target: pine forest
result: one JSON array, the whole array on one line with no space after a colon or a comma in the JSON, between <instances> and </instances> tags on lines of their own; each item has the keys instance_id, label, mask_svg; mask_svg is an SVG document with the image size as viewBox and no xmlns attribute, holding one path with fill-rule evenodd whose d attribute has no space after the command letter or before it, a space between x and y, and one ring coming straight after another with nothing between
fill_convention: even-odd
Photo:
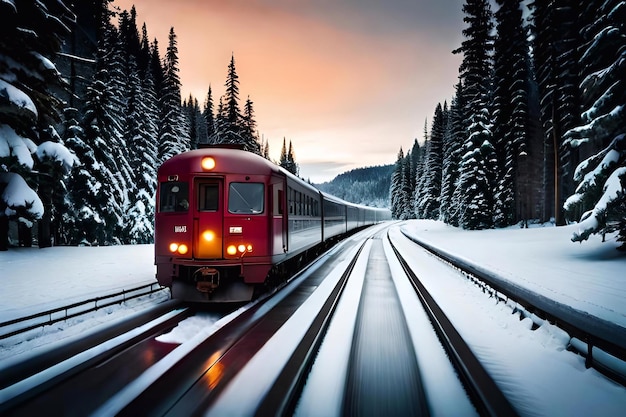
<instances>
[{"instance_id":1,"label":"pine forest","mask_svg":"<svg viewBox=\"0 0 626 417\"><path fill-rule=\"evenodd\" d=\"M201 103L193 96L181 97L177 35L172 27L166 40L151 39L146 24L138 26L136 10L117 10L109 0L70 2L59 0L8 0L0 2L0 250L7 250L10 232L16 228L17 246L134 244L152 242L157 168L166 158L209 144L235 144L269 159L269 145L258 132L252 99L241 100L234 52L225 66L224 94L217 98L209 84ZM463 5L464 20L463 43L454 52L462 57L454 96L435 106L433 117L424 124L424 138L414 139L410 148L400 149L394 165L382 175L388 176L388 204L396 219L434 219L467 229L481 229L550 221L559 226L576 220L581 226L573 241L583 241L591 235L619 231L620 241L626 241L626 2L615 0L564 1L495 0L495 12L489 0L466 0ZM292 143L284 138L279 164L298 176Z\"/></svg>"},{"instance_id":2,"label":"pine forest","mask_svg":"<svg viewBox=\"0 0 626 417\"><path fill-rule=\"evenodd\" d=\"M436 105L432 119L425 124L423 141L415 140L410 148L399 150L390 185L390 207L396 219L435 219L466 229L500 228L515 225L528 228L529 222L553 222L558 226L574 221L581 225L571 239L580 243L592 235L619 231L618 239L626 249L626 4L620 0L585 1L550 0L544 1L497 0L495 13L488 0L465 0L463 7L465 27L461 46L453 52L463 55L454 97Z\"/></svg>"}]
</instances>

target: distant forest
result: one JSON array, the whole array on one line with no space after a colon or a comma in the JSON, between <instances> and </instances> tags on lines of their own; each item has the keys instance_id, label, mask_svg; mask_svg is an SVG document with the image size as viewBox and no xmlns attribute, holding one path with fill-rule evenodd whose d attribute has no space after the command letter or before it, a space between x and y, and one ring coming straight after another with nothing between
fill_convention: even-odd
<instances>
[{"instance_id":1,"label":"distant forest","mask_svg":"<svg viewBox=\"0 0 626 417\"><path fill-rule=\"evenodd\" d=\"M331 181L320 184L313 184L320 190L338 197L350 202L376 207L389 207L389 192L391 176L394 166L392 165L379 166L355 169L339 175Z\"/></svg>"},{"instance_id":2,"label":"distant forest","mask_svg":"<svg viewBox=\"0 0 626 417\"><path fill-rule=\"evenodd\" d=\"M437 104L431 121L424 126L424 140L399 151L391 183L391 207L395 219L436 219L468 229L481 229L514 225L526 226L529 221L554 222L558 225L579 221L581 227L571 240L584 241L592 234L603 234L620 230L618 241L626 241L626 3L618 0L567 1L563 0L535 1L497 0L497 10L493 12L489 0L466 0L463 6L465 27L461 46L454 52L463 55L455 96L449 101Z\"/></svg>"}]
</instances>

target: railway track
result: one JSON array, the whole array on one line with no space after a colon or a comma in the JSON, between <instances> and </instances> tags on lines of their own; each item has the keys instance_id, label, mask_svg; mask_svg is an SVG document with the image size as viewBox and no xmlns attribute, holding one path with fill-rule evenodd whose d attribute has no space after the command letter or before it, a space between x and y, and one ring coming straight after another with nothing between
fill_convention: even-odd
<instances>
[{"instance_id":1,"label":"railway track","mask_svg":"<svg viewBox=\"0 0 626 417\"><path fill-rule=\"evenodd\" d=\"M7 401L5 395L22 383L19 376L0 386L0 414L5 415L31 415L45 411L67 415L125 416L234 415L492 415L520 415L519 403L508 399L509 394L484 366L441 307L413 271L404 251L397 248L389 233L389 224L366 229L343 241L297 275L282 288L233 313L218 328L177 346L154 343L154 336L173 326L189 313L183 312L175 318L162 318L160 325L109 352L98 355L32 389L24 389ZM76 403L75 398L93 391L97 393ZM47 370L30 371L31 377Z\"/></svg>"},{"instance_id":2,"label":"railway track","mask_svg":"<svg viewBox=\"0 0 626 417\"><path fill-rule=\"evenodd\" d=\"M388 252L384 248L388 243L379 227L360 234L359 238L348 240L325 255L325 259L306 270L275 295L259 301L204 341L180 354L176 360L129 385L97 411L96 415L210 415L311 415L429 415L438 392L432 390L427 395L423 374L416 359L418 331L411 330L388 264ZM463 381L456 378L453 366L448 363L447 378L456 379L453 387L447 386L444 390L460 397L454 399L456 409L466 414L516 415L515 411L475 358L448 324L440 325L444 340L453 340L447 350L455 353L458 369L465 369ZM440 312L435 314L437 322L444 322ZM428 309L435 310L432 300L428 300ZM328 378L328 369L333 369L333 379ZM444 358L447 353L440 349L439 356ZM325 404L318 403L323 397Z\"/></svg>"},{"instance_id":3,"label":"railway track","mask_svg":"<svg viewBox=\"0 0 626 417\"><path fill-rule=\"evenodd\" d=\"M126 319L101 328L34 355L21 355L17 361L9 361L4 365L0 374L0 414L4 416L35 415L40 414L44 409L54 415L84 415L99 401L103 401L111 395L110 389L116 389L135 374L139 374L157 360L166 354L169 347L153 343L154 337L172 328L191 314L191 309L181 307L179 302L170 300ZM142 356L136 362L120 362L125 371L117 375L115 379L106 377L108 371L99 372L102 363L116 361L116 357L122 358L126 361L133 351Z\"/></svg>"}]
</instances>

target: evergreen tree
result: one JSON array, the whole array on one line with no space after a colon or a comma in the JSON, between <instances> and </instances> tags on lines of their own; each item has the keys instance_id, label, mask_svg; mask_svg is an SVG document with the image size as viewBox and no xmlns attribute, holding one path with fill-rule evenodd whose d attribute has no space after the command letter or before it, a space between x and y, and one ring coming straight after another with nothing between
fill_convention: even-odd
<instances>
[{"instance_id":1,"label":"evergreen tree","mask_svg":"<svg viewBox=\"0 0 626 417\"><path fill-rule=\"evenodd\" d=\"M286 140L284 137L283 144L281 150L279 165L291 173L297 176L299 173L299 168L295 160L295 156L292 145L292 143L290 140L288 151L286 145Z\"/></svg>"},{"instance_id":2,"label":"evergreen tree","mask_svg":"<svg viewBox=\"0 0 626 417\"><path fill-rule=\"evenodd\" d=\"M60 101L52 92L52 88L64 89L66 85L60 73L50 61L61 48L61 44L75 18L63 2L46 0L18 2L0 2L0 149L8 150L0 154L0 250L7 250L9 218L20 219L20 231L26 232L22 239L24 244L30 245L32 221L46 216L41 227L47 229L42 236L42 246L49 246L51 213L44 210L42 200L35 192L39 178L33 170L35 162L32 154L36 152L43 159L37 167L43 175L51 175L55 180L47 185L53 187L55 192L62 192L63 186L62 180L63 176L57 169L57 160L62 166L66 162L72 165L73 158L62 158L60 153L47 153L44 158L44 148L51 143L58 144L59 138L52 125L59 121ZM46 194L44 200L48 210L52 207L50 197Z\"/></svg>"},{"instance_id":3,"label":"evergreen tree","mask_svg":"<svg viewBox=\"0 0 626 417\"><path fill-rule=\"evenodd\" d=\"M553 215L557 225L564 225L564 218L562 214L563 196L571 194L574 190L572 179L573 171L578 162L577 152L563 144L563 136L566 131L579 124L580 105L579 76L579 52L581 44L579 31L581 14L578 10L580 3L567 0L553 0L549 1L535 1L530 5L533 11L533 42L534 64L541 106L540 115L544 133L544 193L546 200L544 204L544 220Z\"/></svg>"},{"instance_id":4,"label":"evergreen tree","mask_svg":"<svg viewBox=\"0 0 626 417\"><path fill-rule=\"evenodd\" d=\"M413 192L411 174L411 155L409 151L402 161L402 177L401 186L402 204L403 208L400 217L401 220L416 218L414 205L412 199Z\"/></svg>"},{"instance_id":5,"label":"evergreen tree","mask_svg":"<svg viewBox=\"0 0 626 417\"><path fill-rule=\"evenodd\" d=\"M428 123L425 119L424 128L424 144L421 148L420 154L415 167L415 189L411 197L414 200L413 205L417 219L425 218L421 210L422 204L421 202L424 200L426 189L425 185L426 183L427 173L425 161L427 160L429 151Z\"/></svg>"},{"instance_id":6,"label":"evergreen tree","mask_svg":"<svg viewBox=\"0 0 626 417\"><path fill-rule=\"evenodd\" d=\"M124 222L125 228L124 234L126 243L152 243L155 206L154 198L156 190L157 144L157 125L158 109L152 80L149 74L143 82L139 79L139 74L134 65L134 61L131 61L128 82L128 100L125 114L127 115L124 136L129 152L129 157L133 175L133 192L129 193Z\"/></svg>"},{"instance_id":7,"label":"evergreen tree","mask_svg":"<svg viewBox=\"0 0 626 417\"><path fill-rule=\"evenodd\" d=\"M445 115L447 112L447 105L442 109L441 104L438 104L434 114L431 131L424 162L424 181L422 185L423 189L418 210L420 218L433 219L439 218L440 211L441 184L443 152L442 145L445 128Z\"/></svg>"},{"instance_id":8,"label":"evergreen tree","mask_svg":"<svg viewBox=\"0 0 626 417\"><path fill-rule=\"evenodd\" d=\"M206 124L207 139L207 143L213 144L216 143L216 139L215 135L216 133L214 107L212 92L211 86L209 85L208 91L202 115Z\"/></svg>"},{"instance_id":9,"label":"evergreen tree","mask_svg":"<svg viewBox=\"0 0 626 417\"><path fill-rule=\"evenodd\" d=\"M261 154L265 159L270 160L270 154L269 143L267 139L266 139L262 141Z\"/></svg>"},{"instance_id":10,"label":"evergreen tree","mask_svg":"<svg viewBox=\"0 0 626 417\"><path fill-rule=\"evenodd\" d=\"M484 229L493 227L493 189L495 181L495 173L497 164L495 151L491 143L492 136L487 111L483 114L476 114L472 116L473 123L468 130L472 133L464 145L460 168L459 187L461 200L460 204L459 225L466 229Z\"/></svg>"},{"instance_id":11,"label":"evergreen tree","mask_svg":"<svg viewBox=\"0 0 626 417\"><path fill-rule=\"evenodd\" d=\"M161 121L159 132L159 160L162 162L178 154L190 149L190 144L189 133L185 128L184 117L182 113L181 102L181 87L179 75L177 39L173 28L171 28L169 34L169 42L166 54L164 60L164 76L160 103Z\"/></svg>"},{"instance_id":12,"label":"evergreen tree","mask_svg":"<svg viewBox=\"0 0 626 417\"><path fill-rule=\"evenodd\" d=\"M495 226L500 227L511 225L520 220L522 214L518 212L523 201L527 201L527 195L530 191L527 184L529 143L532 131L529 110L531 82L529 48L526 32L523 25L521 0L498 0L499 8L495 15L497 22L497 34L494 44L494 132L494 146L497 154L499 178L495 195Z\"/></svg>"},{"instance_id":13,"label":"evergreen tree","mask_svg":"<svg viewBox=\"0 0 626 417\"><path fill-rule=\"evenodd\" d=\"M126 145L123 141L123 124L126 107L122 86L123 66L119 44L118 32L109 20L109 11L104 8L100 35L98 53L96 60L96 74L87 93L86 112L81 123L83 127L83 136L70 138L67 143L77 155L81 163L79 169L75 170L70 181L72 201L72 211L67 214L67 222L74 225L75 234L71 238L71 242L87 244L118 244L122 242L122 232L124 228L124 215L129 192L128 187L132 182L132 177Z\"/></svg>"},{"instance_id":14,"label":"evergreen tree","mask_svg":"<svg viewBox=\"0 0 626 417\"><path fill-rule=\"evenodd\" d=\"M455 226L459 226L459 208L460 195L455 195L455 190L458 190L459 168L461 157L461 150L465 133L462 100L462 87L458 83L456 94L452 102L446 118L446 124L444 132L443 141L442 178L441 203L440 219L445 222Z\"/></svg>"},{"instance_id":15,"label":"evergreen tree","mask_svg":"<svg viewBox=\"0 0 626 417\"><path fill-rule=\"evenodd\" d=\"M462 198L462 211L460 215L460 226L472 229L493 227L493 192L497 167L494 148L492 144L491 117L489 110L490 97L491 61L492 40L491 31L493 26L491 9L487 0L467 0L463 7L466 16L463 20L470 25L462 31L466 38L457 52L462 52L464 56L460 69L460 80L463 86L463 91L469 125L466 134L467 139L464 144L459 185Z\"/></svg>"},{"instance_id":16,"label":"evergreen tree","mask_svg":"<svg viewBox=\"0 0 626 417\"><path fill-rule=\"evenodd\" d=\"M595 14L588 24L581 29L587 42L581 57L582 77L582 103L585 109L582 115L581 124L567 131L565 135L565 144L573 148L581 148L585 153L598 151L582 162L575 171L574 180L578 182L577 191L566 200L565 207L569 215L575 219L580 218L580 229L572 238L573 242L586 240L592 233L603 234L616 230L620 231L619 241L626 242L626 81L624 75L626 68L626 4L620 1L610 0L596 4L591 3L588 11ZM626 248L626 244L622 244L622 249Z\"/></svg>"},{"instance_id":17,"label":"evergreen tree","mask_svg":"<svg viewBox=\"0 0 626 417\"><path fill-rule=\"evenodd\" d=\"M218 123L219 129L219 137L220 143L233 144L240 144L248 151L245 139L242 135L242 117L239 105L239 78L236 71L234 56L232 54L228 69L225 85L226 88L224 96L220 99L220 107L219 112L220 122Z\"/></svg>"},{"instance_id":18,"label":"evergreen tree","mask_svg":"<svg viewBox=\"0 0 626 417\"><path fill-rule=\"evenodd\" d=\"M244 108L244 111L242 119L242 135L245 141L247 150L261 155L261 150L258 137L256 121L254 115L253 103L248 95Z\"/></svg>"},{"instance_id":19,"label":"evergreen tree","mask_svg":"<svg viewBox=\"0 0 626 417\"><path fill-rule=\"evenodd\" d=\"M188 100L183 103L183 106L190 146L190 149L197 149L199 143L206 143L206 124L203 117L197 100L190 94Z\"/></svg>"},{"instance_id":20,"label":"evergreen tree","mask_svg":"<svg viewBox=\"0 0 626 417\"><path fill-rule=\"evenodd\" d=\"M404 208L403 204L405 197L403 194L402 182L404 166L404 151L400 148L391 178L389 195L392 217L395 219L399 219L404 212Z\"/></svg>"}]
</instances>

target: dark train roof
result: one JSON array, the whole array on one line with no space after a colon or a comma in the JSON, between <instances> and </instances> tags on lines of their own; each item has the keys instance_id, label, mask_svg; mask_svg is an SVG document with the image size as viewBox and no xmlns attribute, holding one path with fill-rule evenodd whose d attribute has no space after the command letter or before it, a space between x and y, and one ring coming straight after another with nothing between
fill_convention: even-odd
<instances>
[{"instance_id":1,"label":"dark train roof","mask_svg":"<svg viewBox=\"0 0 626 417\"><path fill-rule=\"evenodd\" d=\"M159 169L159 175L179 174L184 173L205 172L200 165L203 157L211 156L215 159L216 167L210 172L258 175L268 175L274 172L279 172L280 168L273 163L258 155L250 152L234 149L214 147L189 151L174 156L163 163Z\"/></svg>"}]
</instances>

